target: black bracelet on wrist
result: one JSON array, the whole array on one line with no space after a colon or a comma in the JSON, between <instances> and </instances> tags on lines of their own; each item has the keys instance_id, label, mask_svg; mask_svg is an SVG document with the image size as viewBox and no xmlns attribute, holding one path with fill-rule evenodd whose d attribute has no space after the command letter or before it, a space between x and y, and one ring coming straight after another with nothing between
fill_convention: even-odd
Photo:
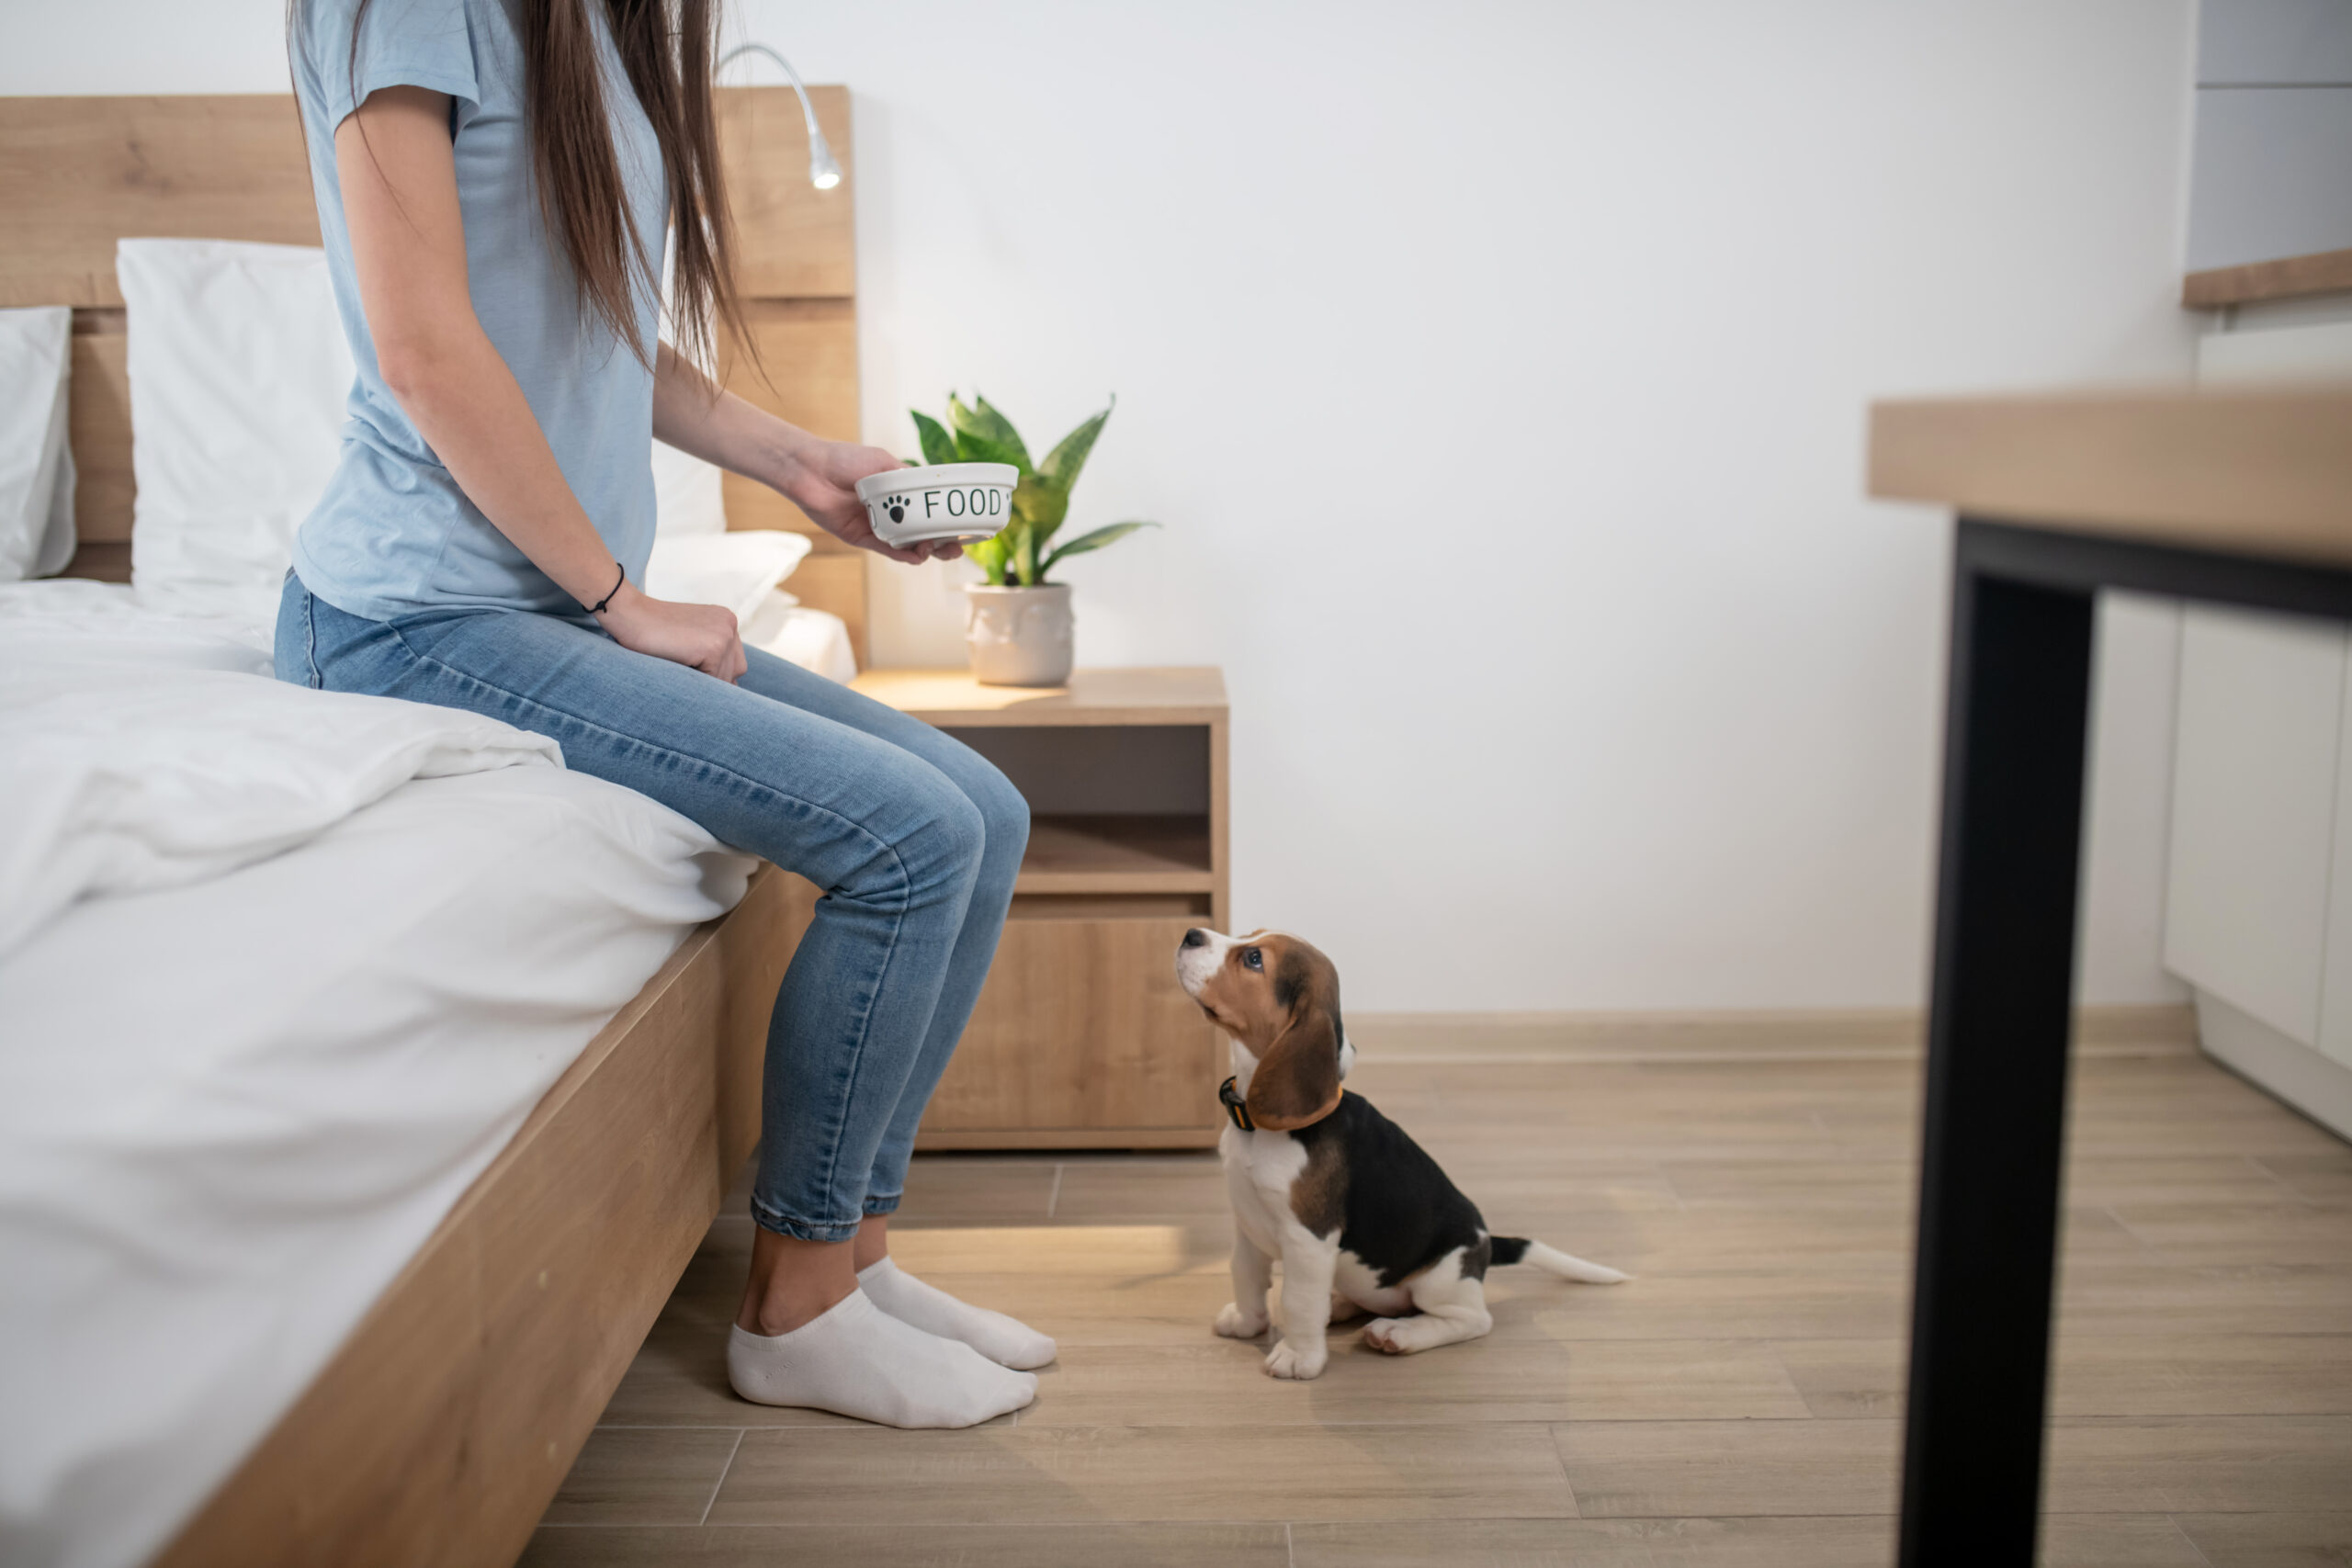
<instances>
[{"instance_id":1,"label":"black bracelet on wrist","mask_svg":"<svg viewBox=\"0 0 2352 1568\"><path fill-rule=\"evenodd\" d=\"M589 608L590 615L600 615L605 611L626 581L626 568L616 562L619 574L613 588L603 599Z\"/></svg>"}]
</instances>

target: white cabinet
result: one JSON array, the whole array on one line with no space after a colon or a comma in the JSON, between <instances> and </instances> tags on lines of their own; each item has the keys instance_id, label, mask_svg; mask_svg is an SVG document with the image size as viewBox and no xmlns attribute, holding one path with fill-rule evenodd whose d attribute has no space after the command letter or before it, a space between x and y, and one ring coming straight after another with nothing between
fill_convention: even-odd
<instances>
[{"instance_id":1,"label":"white cabinet","mask_svg":"<svg viewBox=\"0 0 2352 1568\"><path fill-rule=\"evenodd\" d=\"M2191 606L2183 615L2165 954L2166 967L2307 1045L2320 1038L2347 637L2336 624Z\"/></svg>"},{"instance_id":2,"label":"white cabinet","mask_svg":"<svg viewBox=\"0 0 2352 1568\"><path fill-rule=\"evenodd\" d=\"M2352 639L2337 624L2191 606L2183 617L2165 946L2165 965L2196 987L2205 1047L2337 1130L2352 1136Z\"/></svg>"},{"instance_id":3,"label":"white cabinet","mask_svg":"<svg viewBox=\"0 0 2352 1568\"><path fill-rule=\"evenodd\" d=\"M2201 6L2186 262L2191 272L2352 247L2352 183L2343 174L2352 156L2352 6L2344 0L2203 0Z\"/></svg>"}]
</instances>

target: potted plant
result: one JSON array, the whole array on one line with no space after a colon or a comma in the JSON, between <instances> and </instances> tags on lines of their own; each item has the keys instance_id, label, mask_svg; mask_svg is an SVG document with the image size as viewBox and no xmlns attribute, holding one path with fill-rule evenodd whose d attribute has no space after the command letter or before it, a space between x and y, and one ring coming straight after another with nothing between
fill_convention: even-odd
<instances>
[{"instance_id":1,"label":"potted plant","mask_svg":"<svg viewBox=\"0 0 2352 1568\"><path fill-rule=\"evenodd\" d=\"M1054 542L1069 511L1070 492L1115 402L1081 423L1036 463L1011 422L978 394L969 406L951 392L945 423L912 410L925 464L994 462L1014 465L1020 475L1011 503L1012 521L996 536L966 547L965 554L981 567L987 581L965 586L969 606L967 637L972 671L982 684L1051 686L1066 682L1073 662L1073 621L1069 586L1048 581L1052 570L1068 557L1097 550L1154 523L1116 522L1057 543Z\"/></svg>"}]
</instances>

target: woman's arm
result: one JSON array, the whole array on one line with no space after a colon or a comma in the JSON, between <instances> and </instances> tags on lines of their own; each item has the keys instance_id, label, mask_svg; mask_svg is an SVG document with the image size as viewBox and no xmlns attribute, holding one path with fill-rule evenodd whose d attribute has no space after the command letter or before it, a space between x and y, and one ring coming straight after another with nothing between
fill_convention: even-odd
<instances>
[{"instance_id":1,"label":"woman's arm","mask_svg":"<svg viewBox=\"0 0 2352 1568\"><path fill-rule=\"evenodd\" d=\"M734 394L718 391L705 376L664 342L657 360L653 428L656 438L718 466L766 484L790 499L820 525L846 542L906 563L959 556L962 547L948 541L905 549L886 544L873 534L867 512L854 490L858 479L900 468L899 459L878 447L823 440L760 410Z\"/></svg>"},{"instance_id":2,"label":"woman's arm","mask_svg":"<svg viewBox=\"0 0 2352 1568\"><path fill-rule=\"evenodd\" d=\"M513 374L481 329L471 305L446 95L402 85L373 93L334 132L337 169L353 252L356 280L383 380L472 503L537 567L584 607L596 604L613 590L618 569L564 477ZM734 681L746 668L734 617L725 607L661 602L625 583L598 617L621 645Z\"/></svg>"}]
</instances>

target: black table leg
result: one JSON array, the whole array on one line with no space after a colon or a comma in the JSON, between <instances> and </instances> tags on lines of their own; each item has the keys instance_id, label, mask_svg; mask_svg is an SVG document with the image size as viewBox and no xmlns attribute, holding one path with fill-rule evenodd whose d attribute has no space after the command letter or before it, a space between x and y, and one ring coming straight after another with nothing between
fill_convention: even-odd
<instances>
[{"instance_id":1,"label":"black table leg","mask_svg":"<svg viewBox=\"0 0 2352 1568\"><path fill-rule=\"evenodd\" d=\"M1942 826L1903 1486L1900 1561L1904 1566L2030 1564L2036 1542L2066 1078L2094 598L2087 590L2035 586L1984 573L1964 525L1956 548Z\"/></svg>"}]
</instances>

